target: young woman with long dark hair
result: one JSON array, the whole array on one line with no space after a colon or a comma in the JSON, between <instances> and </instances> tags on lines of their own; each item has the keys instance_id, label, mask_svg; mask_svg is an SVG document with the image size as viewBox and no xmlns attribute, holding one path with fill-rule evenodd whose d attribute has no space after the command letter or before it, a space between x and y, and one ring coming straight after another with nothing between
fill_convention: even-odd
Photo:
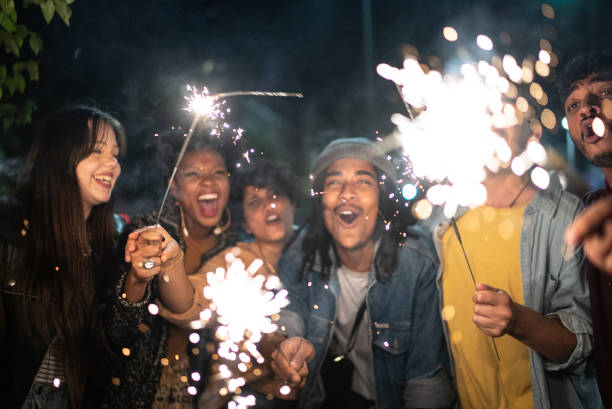
<instances>
[{"instance_id":1,"label":"young woman with long dark hair","mask_svg":"<svg viewBox=\"0 0 612 409\"><path fill-rule=\"evenodd\" d=\"M34 141L28 157L26 172L18 190L18 198L2 212L9 219L2 230L3 239L0 245L0 332L1 362L0 389L9 408L20 407L34 407L42 401L49 407L64 407L68 404L75 408L85 406L91 390L103 386L93 378L104 375L105 337L102 330L103 289L118 277L114 254L114 240L116 228L112 202L112 192L121 170L118 158L125 148L125 134L122 126L113 116L94 108L78 106L59 111L48 118Z\"/></svg>"}]
</instances>

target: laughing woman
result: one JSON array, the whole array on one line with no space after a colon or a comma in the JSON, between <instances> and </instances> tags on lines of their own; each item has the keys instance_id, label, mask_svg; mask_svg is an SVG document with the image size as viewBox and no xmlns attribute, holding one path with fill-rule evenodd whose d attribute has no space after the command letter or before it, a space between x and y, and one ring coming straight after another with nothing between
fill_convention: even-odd
<instances>
[{"instance_id":1,"label":"laughing woman","mask_svg":"<svg viewBox=\"0 0 612 409\"><path fill-rule=\"evenodd\" d=\"M26 176L20 185L18 197L3 209L0 250L0 393L5 408L77 408L95 406L104 399L101 389L110 384L110 369L106 364L112 361L104 329L109 327L103 321L105 306L112 283L118 278L118 263L114 255L115 224L111 196L115 183L121 172L118 157L125 147L125 134L119 122L108 114L93 108L79 106L57 112L48 119L33 144L28 158Z\"/></svg>"},{"instance_id":2,"label":"laughing woman","mask_svg":"<svg viewBox=\"0 0 612 409\"><path fill-rule=\"evenodd\" d=\"M226 255L230 252L234 253L239 249L239 256L246 267L256 259L261 259L264 263L257 272L268 276L277 274L276 267L283 251L294 235L293 225L296 208L297 192L298 187L295 176L288 167L260 161L253 167L244 171L239 177L234 180L232 188L235 193L236 202L240 203L242 211L238 213L236 222L241 224L246 233L252 236L254 240L237 242L235 247L229 247L206 262L197 273L189 276L195 290L193 306L182 314L167 314L165 318L179 326L187 326L190 321L198 319L200 311L208 306L208 302L203 295L203 289L206 284L206 273L215 271L217 267L226 268ZM242 388L244 395L252 394L256 396L257 402L256 408L297 408L295 392L290 395L283 395L278 391L282 385L267 375L264 367L252 368L246 375L249 384ZM231 396L219 396L219 390L224 386L224 382L216 383L212 380L221 378L217 374L219 365L224 363L231 366L232 362L213 362L207 387L199 401L199 409L214 409L222 407ZM198 371L206 372L207 368L194 368Z\"/></svg>"},{"instance_id":3,"label":"laughing woman","mask_svg":"<svg viewBox=\"0 0 612 409\"><path fill-rule=\"evenodd\" d=\"M179 244L184 253L184 271L188 274L194 273L211 257L236 240L230 230L231 216L227 206L230 193L230 174L228 165L235 164L240 156L240 150L229 141L225 144L223 138L211 137L204 132L194 135L180 163L171 188L173 203L167 206L160 218L160 224ZM169 298L165 298L163 291L184 277L172 277L162 274L153 287L163 302L159 302L160 312L155 328L163 328L164 334L158 346L158 354L148 358L138 351L133 352L144 356L139 359L149 359L151 366L149 376L155 389L152 409L191 408L191 395L187 392L189 361L187 354L187 339L189 332L185 329L168 324L163 319L177 311L184 311L184 308L169 308L167 301L172 296L180 303L186 302L192 306L193 290L190 285L188 297L181 296L181 292L165 290ZM153 146L159 163L167 165L174 163L183 142L182 138L171 134L157 137ZM129 230L155 224L157 214L135 217ZM168 180L172 170L170 166L165 171L164 180ZM184 314L177 314L180 320ZM142 275L134 274L142 279Z\"/></svg>"}]
</instances>

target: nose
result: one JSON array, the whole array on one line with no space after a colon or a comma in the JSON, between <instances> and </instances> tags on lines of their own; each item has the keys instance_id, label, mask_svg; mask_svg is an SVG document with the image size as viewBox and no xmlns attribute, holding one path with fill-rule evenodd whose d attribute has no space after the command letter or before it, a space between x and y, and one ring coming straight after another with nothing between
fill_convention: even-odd
<instances>
[{"instance_id":1,"label":"nose","mask_svg":"<svg viewBox=\"0 0 612 409\"><path fill-rule=\"evenodd\" d=\"M214 180L214 175L208 174L201 174L200 177L199 183L201 184L208 185L212 185L215 179Z\"/></svg>"},{"instance_id":2,"label":"nose","mask_svg":"<svg viewBox=\"0 0 612 409\"><path fill-rule=\"evenodd\" d=\"M585 100L580 109L580 113L581 117L586 117L602 113L601 112L601 98L594 93L590 93L586 96Z\"/></svg>"},{"instance_id":3,"label":"nose","mask_svg":"<svg viewBox=\"0 0 612 409\"><path fill-rule=\"evenodd\" d=\"M341 201L346 202L353 200L355 198L355 194L351 183L345 182L342 186L339 197Z\"/></svg>"}]
</instances>

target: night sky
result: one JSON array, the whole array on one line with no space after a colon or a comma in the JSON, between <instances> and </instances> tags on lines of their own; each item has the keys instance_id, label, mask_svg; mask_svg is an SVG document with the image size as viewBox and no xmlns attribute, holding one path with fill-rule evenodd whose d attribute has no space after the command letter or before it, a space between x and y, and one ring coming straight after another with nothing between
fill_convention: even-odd
<instances>
[{"instance_id":1,"label":"night sky","mask_svg":"<svg viewBox=\"0 0 612 409\"><path fill-rule=\"evenodd\" d=\"M46 27L39 10L33 6L24 14L27 23L42 35L44 46L40 59L40 82L29 86L24 97L33 99L38 106L33 125L0 132L0 151L4 155L0 169L4 183L18 165L37 124L48 113L65 103L92 101L116 114L126 127L130 148L118 186L119 210L132 212L152 207L159 189L150 189L144 176L151 165L144 153L144 144L156 132L165 132L173 125L189 126L190 116L182 110L186 84L209 87L211 93L241 90L259 90L303 92L305 99L239 97L227 101L233 111L227 122L245 129L245 143L271 159L290 163L305 180L311 161L327 142L338 137L355 136L375 137L393 130L389 116L404 109L392 83L377 76L375 66L383 61L398 67L410 45L418 49L422 63L438 56L447 71L464 58L476 59L491 56L475 48L474 37L481 32L494 40L497 53L510 53L519 58L539 52L539 38L549 39L561 65L580 51L609 47L612 5L606 0L549 0L557 15L552 21L541 14L541 2L532 0L492 1L464 0L293 0L278 1L190 0L161 1L155 0L77 0L72 5L71 25L67 28L57 17ZM544 136L544 142L566 156L564 130ZM442 38L442 27L451 25L459 31L460 42L451 44ZM560 112L553 79L545 85L553 111ZM597 175L578 157L575 165L592 185L598 182L591 174ZM509 35L512 43L504 45L499 41L501 32ZM12 61L4 53L0 58Z\"/></svg>"}]
</instances>

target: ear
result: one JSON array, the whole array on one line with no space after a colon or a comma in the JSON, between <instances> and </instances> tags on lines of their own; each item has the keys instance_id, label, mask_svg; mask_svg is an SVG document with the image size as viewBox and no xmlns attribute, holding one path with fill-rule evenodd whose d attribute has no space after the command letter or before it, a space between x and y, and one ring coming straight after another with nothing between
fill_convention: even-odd
<instances>
[{"instance_id":1,"label":"ear","mask_svg":"<svg viewBox=\"0 0 612 409\"><path fill-rule=\"evenodd\" d=\"M172 180L170 187L170 194L174 197L178 199L180 198L180 195L179 190L176 184L176 180Z\"/></svg>"}]
</instances>

